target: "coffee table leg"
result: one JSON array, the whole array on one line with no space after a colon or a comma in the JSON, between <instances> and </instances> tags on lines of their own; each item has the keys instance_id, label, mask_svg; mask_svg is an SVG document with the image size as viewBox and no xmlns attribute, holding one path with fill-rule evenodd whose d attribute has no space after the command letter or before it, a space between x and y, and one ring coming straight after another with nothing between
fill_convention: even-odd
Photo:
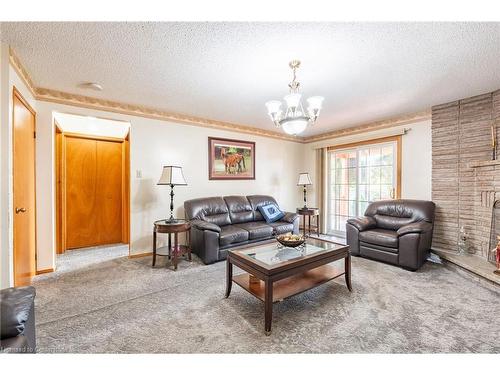
<instances>
[{"instance_id":1,"label":"coffee table leg","mask_svg":"<svg viewBox=\"0 0 500 375\"><path fill-rule=\"evenodd\" d=\"M231 292L232 286L232 282L233 266L229 259L229 257L226 261L226 287L225 298L228 298Z\"/></svg>"},{"instance_id":2,"label":"coffee table leg","mask_svg":"<svg viewBox=\"0 0 500 375\"><path fill-rule=\"evenodd\" d=\"M345 278L346 284L350 292L351 291L352 293L351 274L351 256L349 253L345 259Z\"/></svg>"},{"instance_id":3,"label":"coffee table leg","mask_svg":"<svg viewBox=\"0 0 500 375\"><path fill-rule=\"evenodd\" d=\"M273 310L273 285L272 281L268 280L265 280L265 301L264 299L265 305L265 334L269 336L271 333L272 316Z\"/></svg>"}]
</instances>

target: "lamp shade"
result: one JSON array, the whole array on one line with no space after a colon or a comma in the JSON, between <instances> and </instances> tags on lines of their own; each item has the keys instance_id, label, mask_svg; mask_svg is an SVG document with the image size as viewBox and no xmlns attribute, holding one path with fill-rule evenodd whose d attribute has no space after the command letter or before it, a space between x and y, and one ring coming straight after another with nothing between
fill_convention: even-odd
<instances>
[{"instance_id":1,"label":"lamp shade","mask_svg":"<svg viewBox=\"0 0 500 375\"><path fill-rule=\"evenodd\" d=\"M312 185L312 182L308 173L300 173L299 175L299 179L297 185Z\"/></svg>"},{"instance_id":2,"label":"lamp shade","mask_svg":"<svg viewBox=\"0 0 500 375\"><path fill-rule=\"evenodd\" d=\"M187 184L183 175L182 168L178 166L164 166L162 174L157 184L160 185L187 185Z\"/></svg>"}]
</instances>

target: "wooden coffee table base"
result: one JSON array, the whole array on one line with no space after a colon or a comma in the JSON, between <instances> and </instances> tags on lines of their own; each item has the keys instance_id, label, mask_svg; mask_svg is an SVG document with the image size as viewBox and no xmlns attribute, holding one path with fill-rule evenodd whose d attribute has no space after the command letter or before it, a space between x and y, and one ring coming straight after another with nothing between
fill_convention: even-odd
<instances>
[{"instance_id":1,"label":"wooden coffee table base","mask_svg":"<svg viewBox=\"0 0 500 375\"><path fill-rule=\"evenodd\" d=\"M352 291L351 280L351 263L349 251L347 250L341 254L319 260L315 262L298 266L294 268L272 275L267 275L261 272L249 264L229 255L227 259L226 268L226 290L225 297L228 298L231 292L233 282L240 286L260 300L264 302L265 306L265 334L270 336L271 332L272 314L273 303L306 291L345 274L345 280L349 291ZM328 264L341 259L345 259L345 269L342 271ZM233 265L246 271L245 273L233 276ZM262 282L255 282L251 275L255 278L260 279Z\"/></svg>"}]
</instances>

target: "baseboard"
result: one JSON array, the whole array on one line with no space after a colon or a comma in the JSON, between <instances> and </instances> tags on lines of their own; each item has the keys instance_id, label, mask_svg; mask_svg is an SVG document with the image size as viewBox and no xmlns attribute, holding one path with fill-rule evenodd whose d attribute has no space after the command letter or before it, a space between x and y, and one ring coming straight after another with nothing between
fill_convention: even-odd
<instances>
[{"instance_id":1,"label":"baseboard","mask_svg":"<svg viewBox=\"0 0 500 375\"><path fill-rule=\"evenodd\" d=\"M144 252L146 253L131 254L127 257L130 259L134 258L138 258L152 255L154 253L150 252Z\"/></svg>"},{"instance_id":2,"label":"baseboard","mask_svg":"<svg viewBox=\"0 0 500 375\"><path fill-rule=\"evenodd\" d=\"M47 268L49 269L38 270L36 271L36 275L38 275L48 273L54 272L54 269L52 268Z\"/></svg>"}]
</instances>

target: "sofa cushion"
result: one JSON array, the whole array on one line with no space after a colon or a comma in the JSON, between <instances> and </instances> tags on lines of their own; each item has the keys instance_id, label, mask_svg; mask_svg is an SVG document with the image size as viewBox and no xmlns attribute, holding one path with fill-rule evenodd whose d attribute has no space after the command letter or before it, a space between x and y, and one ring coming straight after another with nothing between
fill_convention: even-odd
<instances>
[{"instance_id":1,"label":"sofa cushion","mask_svg":"<svg viewBox=\"0 0 500 375\"><path fill-rule=\"evenodd\" d=\"M262 238L267 238L272 236L273 231L273 227L261 221L256 222L240 223L235 225L247 231L249 235L250 240Z\"/></svg>"},{"instance_id":2,"label":"sofa cushion","mask_svg":"<svg viewBox=\"0 0 500 375\"><path fill-rule=\"evenodd\" d=\"M398 236L396 231L389 230L376 228L370 230L359 232L359 240L366 243L378 245L386 247L397 248L398 246Z\"/></svg>"},{"instance_id":3,"label":"sofa cushion","mask_svg":"<svg viewBox=\"0 0 500 375\"><path fill-rule=\"evenodd\" d=\"M211 197L207 198L202 198L189 200L184 202L184 206L187 218L190 220L194 219L198 219L213 223L219 226L222 226L231 224L228 207L226 203L222 197Z\"/></svg>"},{"instance_id":4,"label":"sofa cushion","mask_svg":"<svg viewBox=\"0 0 500 375\"><path fill-rule=\"evenodd\" d=\"M268 224L273 228L277 235L284 234L284 233L293 232L294 227L292 223L287 222L283 221L278 221Z\"/></svg>"},{"instance_id":5,"label":"sofa cushion","mask_svg":"<svg viewBox=\"0 0 500 375\"><path fill-rule=\"evenodd\" d=\"M245 196L225 196L224 199L226 203L229 210L230 219L233 224L253 221L253 211L251 206L249 202Z\"/></svg>"},{"instance_id":6,"label":"sofa cushion","mask_svg":"<svg viewBox=\"0 0 500 375\"><path fill-rule=\"evenodd\" d=\"M276 204L272 203L271 204L263 205L258 207L259 212L261 213L267 224L272 223L281 219L285 216L284 212L282 212Z\"/></svg>"},{"instance_id":7,"label":"sofa cushion","mask_svg":"<svg viewBox=\"0 0 500 375\"><path fill-rule=\"evenodd\" d=\"M23 334L25 329L25 325L28 320L31 309L36 293L35 288L31 286L25 287L8 288L0 291L0 306L1 324L0 331L2 340L8 338L17 336Z\"/></svg>"},{"instance_id":8,"label":"sofa cushion","mask_svg":"<svg viewBox=\"0 0 500 375\"><path fill-rule=\"evenodd\" d=\"M249 238L249 232L245 230L234 225L229 225L221 227L219 242L220 246L224 246L235 243L247 241Z\"/></svg>"}]
</instances>

